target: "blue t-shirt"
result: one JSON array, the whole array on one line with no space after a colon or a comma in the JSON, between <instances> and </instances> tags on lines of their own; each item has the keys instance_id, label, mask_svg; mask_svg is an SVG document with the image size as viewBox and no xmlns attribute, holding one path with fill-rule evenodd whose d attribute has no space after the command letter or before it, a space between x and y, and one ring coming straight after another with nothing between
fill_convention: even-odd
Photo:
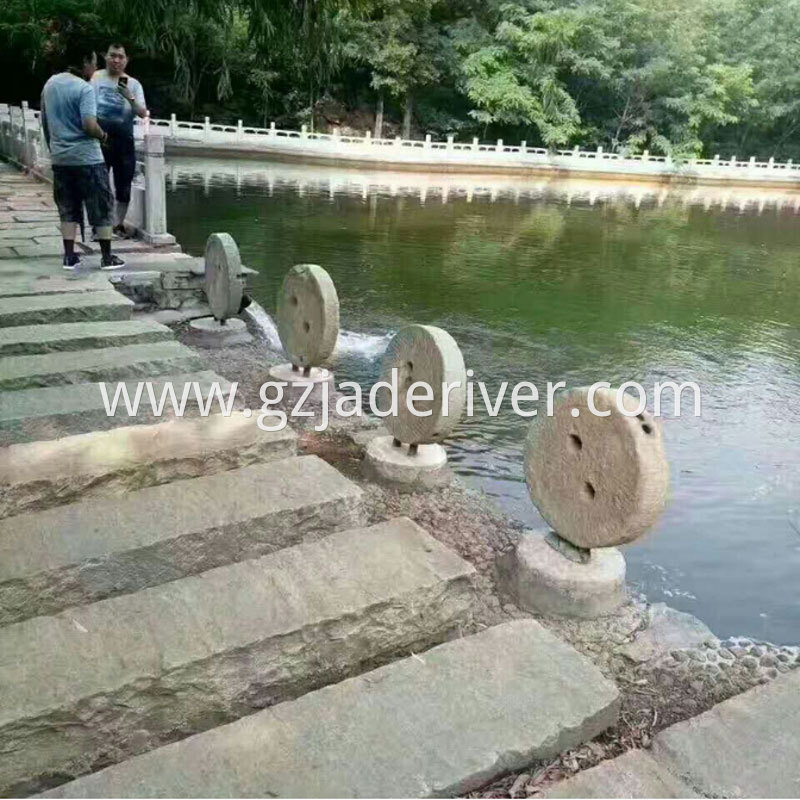
<instances>
[{"instance_id":1,"label":"blue t-shirt","mask_svg":"<svg viewBox=\"0 0 800 800\"><path fill-rule=\"evenodd\" d=\"M107 70L103 69L95 72L91 80L96 96L98 115L98 121L103 129L111 135L123 136L133 138L134 111L130 102L118 92L118 78L109 76ZM145 102L142 84L134 78L128 76L128 88L134 98L140 105L144 106Z\"/></svg>"},{"instance_id":2,"label":"blue t-shirt","mask_svg":"<svg viewBox=\"0 0 800 800\"><path fill-rule=\"evenodd\" d=\"M98 140L85 133L82 126L84 119L97 116L94 91L88 82L68 72L52 75L43 88L41 99L41 107L45 117L50 136L50 148L53 165L80 166L104 163L102 151Z\"/></svg>"}]
</instances>

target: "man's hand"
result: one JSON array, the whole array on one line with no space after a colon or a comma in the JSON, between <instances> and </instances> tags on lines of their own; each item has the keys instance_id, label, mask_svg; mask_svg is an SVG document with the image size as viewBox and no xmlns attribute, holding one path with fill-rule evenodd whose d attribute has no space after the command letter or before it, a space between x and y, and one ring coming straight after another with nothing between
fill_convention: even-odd
<instances>
[{"instance_id":1,"label":"man's hand","mask_svg":"<svg viewBox=\"0 0 800 800\"><path fill-rule=\"evenodd\" d=\"M130 89L126 86L118 85L117 90L124 98L130 102L134 102L134 97Z\"/></svg>"}]
</instances>

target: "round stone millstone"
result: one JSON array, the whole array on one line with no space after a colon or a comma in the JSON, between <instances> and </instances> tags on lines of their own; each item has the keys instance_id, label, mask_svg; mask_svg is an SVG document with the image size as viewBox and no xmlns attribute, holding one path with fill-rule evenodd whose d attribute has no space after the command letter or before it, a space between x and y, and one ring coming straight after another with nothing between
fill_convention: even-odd
<instances>
[{"instance_id":1,"label":"round stone millstone","mask_svg":"<svg viewBox=\"0 0 800 800\"><path fill-rule=\"evenodd\" d=\"M215 319L224 320L237 315L241 304L243 290L241 276L241 261L238 248L233 238L228 233L213 233L208 238L205 250L205 286L208 302Z\"/></svg>"},{"instance_id":2,"label":"round stone millstone","mask_svg":"<svg viewBox=\"0 0 800 800\"><path fill-rule=\"evenodd\" d=\"M634 541L656 522L665 505L669 481L669 470L664 451L661 423L646 411L631 417L623 415L616 406L617 390L601 388L595 392L594 404L597 411L611 411L608 417L595 416L588 407L588 387L568 390L555 396L553 417L541 416L531 424L525 445L525 473L531 499L543 517L563 539L581 548L611 547ZM639 402L625 393L623 400L626 410L635 410Z\"/></svg>"},{"instance_id":3,"label":"round stone millstone","mask_svg":"<svg viewBox=\"0 0 800 800\"><path fill-rule=\"evenodd\" d=\"M282 345L293 364L303 366L319 366L334 352L339 332L339 303L337 293L330 275L322 267L312 264L299 264L291 268L285 277L278 295L277 306L278 330Z\"/></svg>"},{"instance_id":4,"label":"round stone millstone","mask_svg":"<svg viewBox=\"0 0 800 800\"><path fill-rule=\"evenodd\" d=\"M394 438L405 444L425 444L438 443L453 431L461 418L465 404L467 376L463 356L457 344L450 334L438 327L422 325L411 325L402 329L392 338L382 361L381 381L392 382L392 369L397 369L397 414L385 417L384 424ZM409 411L406 398L410 387L415 382L425 382L432 390L432 401L415 399L425 395L424 391L416 389L414 406L417 411L431 411L430 416L415 416ZM388 390L382 389L378 395L378 405L381 410L389 410ZM446 417L443 406L443 384L461 383L449 392Z\"/></svg>"}]
</instances>

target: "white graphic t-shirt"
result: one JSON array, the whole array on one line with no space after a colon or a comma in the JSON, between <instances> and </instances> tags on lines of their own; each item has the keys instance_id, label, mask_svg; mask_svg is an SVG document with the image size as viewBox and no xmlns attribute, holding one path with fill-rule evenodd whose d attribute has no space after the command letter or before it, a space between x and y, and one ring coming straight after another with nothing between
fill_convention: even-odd
<instances>
[{"instance_id":1,"label":"white graphic t-shirt","mask_svg":"<svg viewBox=\"0 0 800 800\"><path fill-rule=\"evenodd\" d=\"M130 102L118 92L118 78L109 76L107 70L103 69L95 72L91 80L95 92L97 104L97 119L102 128L113 135L133 137L134 110ZM134 78L128 76L128 88L138 104L145 105L143 88L140 82Z\"/></svg>"}]
</instances>

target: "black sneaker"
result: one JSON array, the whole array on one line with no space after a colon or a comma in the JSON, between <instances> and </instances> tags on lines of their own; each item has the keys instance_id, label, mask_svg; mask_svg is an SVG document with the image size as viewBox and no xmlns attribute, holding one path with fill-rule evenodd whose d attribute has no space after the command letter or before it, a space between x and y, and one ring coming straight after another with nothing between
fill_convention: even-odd
<instances>
[{"instance_id":1,"label":"black sneaker","mask_svg":"<svg viewBox=\"0 0 800 800\"><path fill-rule=\"evenodd\" d=\"M62 262L62 268L66 270L74 270L76 266L80 265L80 259L78 255L73 253L71 256L64 255Z\"/></svg>"},{"instance_id":2,"label":"black sneaker","mask_svg":"<svg viewBox=\"0 0 800 800\"><path fill-rule=\"evenodd\" d=\"M105 271L118 269L125 265L125 261L112 253L108 259L102 258L100 269Z\"/></svg>"}]
</instances>

